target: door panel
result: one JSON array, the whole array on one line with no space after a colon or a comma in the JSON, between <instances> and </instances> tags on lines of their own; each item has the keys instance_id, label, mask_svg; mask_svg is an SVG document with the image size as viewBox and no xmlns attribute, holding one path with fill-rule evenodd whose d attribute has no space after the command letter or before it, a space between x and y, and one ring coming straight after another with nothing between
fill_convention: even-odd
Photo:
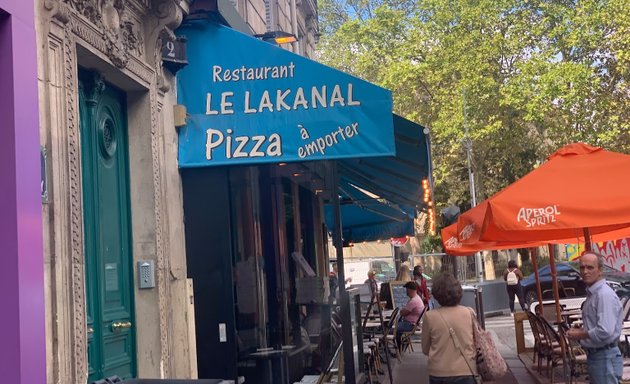
<instances>
[{"instance_id":1,"label":"door panel","mask_svg":"<svg viewBox=\"0 0 630 384\"><path fill-rule=\"evenodd\" d=\"M96 73L80 71L80 100L85 240L87 309L88 331L93 330L88 336L89 382L114 375L126 378L135 377L135 332L133 326L133 285L130 224L127 139L125 104L125 94L112 86L103 82Z\"/></svg>"}]
</instances>

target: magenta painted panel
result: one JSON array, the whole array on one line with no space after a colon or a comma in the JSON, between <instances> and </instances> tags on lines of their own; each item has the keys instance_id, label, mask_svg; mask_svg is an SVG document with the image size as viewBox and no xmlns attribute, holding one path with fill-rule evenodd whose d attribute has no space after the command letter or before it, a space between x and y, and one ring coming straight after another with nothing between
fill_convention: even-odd
<instances>
[{"instance_id":1,"label":"magenta painted panel","mask_svg":"<svg viewBox=\"0 0 630 384\"><path fill-rule=\"evenodd\" d=\"M0 271L0 310L0 337L2 344L0 351L0 376L2 382L24 384L46 383L45 348L45 324L42 229L40 181L37 72L33 1L23 0L0 0L0 87L3 97L0 107L1 122L0 135L0 257L2 264Z\"/></svg>"}]
</instances>

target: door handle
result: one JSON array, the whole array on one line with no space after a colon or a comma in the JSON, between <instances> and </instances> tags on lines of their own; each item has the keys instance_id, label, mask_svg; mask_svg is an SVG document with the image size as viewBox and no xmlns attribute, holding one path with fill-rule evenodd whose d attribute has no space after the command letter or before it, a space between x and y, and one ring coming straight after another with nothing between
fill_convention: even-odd
<instances>
[{"instance_id":1,"label":"door handle","mask_svg":"<svg viewBox=\"0 0 630 384\"><path fill-rule=\"evenodd\" d=\"M113 332L120 331L123 329L126 329L131 328L132 324L132 323L128 321L126 322L116 322L112 323L111 327Z\"/></svg>"},{"instance_id":2,"label":"door handle","mask_svg":"<svg viewBox=\"0 0 630 384\"><path fill-rule=\"evenodd\" d=\"M87 334L88 336L94 333L94 328L92 327L88 327L87 330Z\"/></svg>"}]
</instances>

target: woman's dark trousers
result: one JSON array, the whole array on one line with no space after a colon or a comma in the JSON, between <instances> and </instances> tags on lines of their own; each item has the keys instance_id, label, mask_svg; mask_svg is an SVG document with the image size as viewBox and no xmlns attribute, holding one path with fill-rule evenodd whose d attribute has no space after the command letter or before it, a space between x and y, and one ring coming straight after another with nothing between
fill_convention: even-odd
<instances>
[{"instance_id":1,"label":"woman's dark trousers","mask_svg":"<svg viewBox=\"0 0 630 384\"><path fill-rule=\"evenodd\" d=\"M526 309L526 304L523 297L523 292L522 287L520 283L515 285L507 285L507 291L509 300L509 304L511 313L514 313L515 296L518 297L519 302L522 310L525 311Z\"/></svg>"}]
</instances>

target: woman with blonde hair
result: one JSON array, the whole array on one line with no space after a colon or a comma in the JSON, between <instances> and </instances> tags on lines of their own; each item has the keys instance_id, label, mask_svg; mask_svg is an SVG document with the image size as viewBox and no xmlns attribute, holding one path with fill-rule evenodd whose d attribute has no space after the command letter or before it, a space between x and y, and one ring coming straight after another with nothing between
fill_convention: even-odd
<instances>
[{"instance_id":1,"label":"woman with blonde hair","mask_svg":"<svg viewBox=\"0 0 630 384\"><path fill-rule=\"evenodd\" d=\"M393 299L392 299L390 287L390 282L407 282L412 281L412 279L409 267L405 264L402 264L398 271L395 279L389 282L385 282L381 284L379 297L380 301L386 302L385 309L393 309L394 307Z\"/></svg>"},{"instance_id":2,"label":"woman with blonde hair","mask_svg":"<svg viewBox=\"0 0 630 384\"><path fill-rule=\"evenodd\" d=\"M398 271L395 281L399 281L404 282L412 281L412 279L409 267L405 264L402 264Z\"/></svg>"}]
</instances>

